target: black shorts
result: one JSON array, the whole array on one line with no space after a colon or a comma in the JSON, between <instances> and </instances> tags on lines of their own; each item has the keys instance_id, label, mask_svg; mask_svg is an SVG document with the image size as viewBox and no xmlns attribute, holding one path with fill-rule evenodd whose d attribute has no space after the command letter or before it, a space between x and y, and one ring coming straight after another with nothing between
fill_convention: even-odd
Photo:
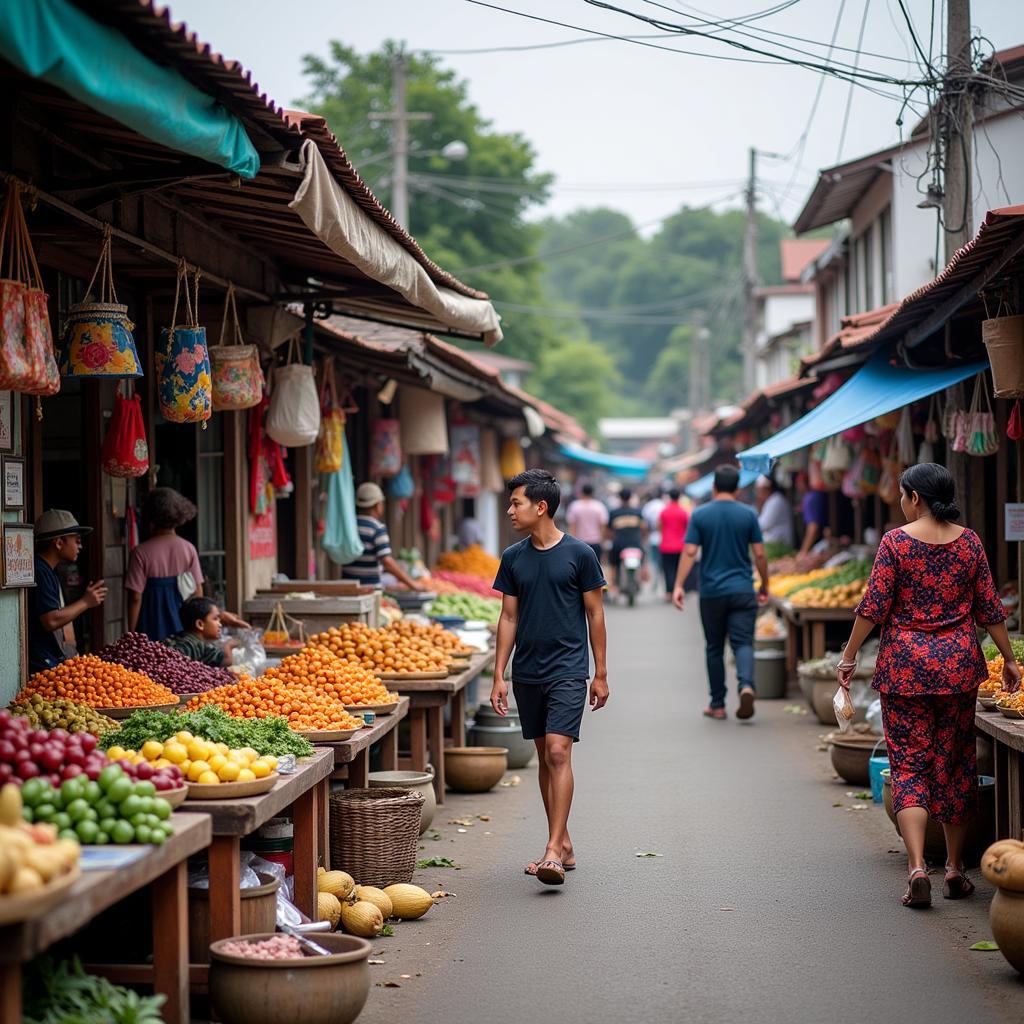
<instances>
[{"instance_id":1,"label":"black shorts","mask_svg":"<svg viewBox=\"0 0 1024 1024\"><path fill-rule=\"evenodd\" d=\"M588 683L586 679L541 683L524 683L512 682L524 739L538 739L549 733L571 737L575 741L579 740L581 723L587 701Z\"/></svg>"}]
</instances>

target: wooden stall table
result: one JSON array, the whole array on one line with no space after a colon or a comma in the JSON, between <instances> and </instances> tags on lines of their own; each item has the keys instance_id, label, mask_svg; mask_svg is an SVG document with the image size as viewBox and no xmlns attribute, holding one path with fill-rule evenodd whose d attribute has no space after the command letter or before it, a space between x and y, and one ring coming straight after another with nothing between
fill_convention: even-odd
<instances>
[{"instance_id":1,"label":"wooden stall table","mask_svg":"<svg viewBox=\"0 0 1024 1024\"><path fill-rule=\"evenodd\" d=\"M854 608L819 608L795 606L789 600L773 597L769 603L783 618L787 626L786 647L785 645L787 671L791 674L795 672L799 661L823 659L827 652L827 624L834 622L853 623Z\"/></svg>"},{"instance_id":2,"label":"wooden stall table","mask_svg":"<svg viewBox=\"0 0 1024 1024\"><path fill-rule=\"evenodd\" d=\"M297 907L312 919L316 920L316 875L318 851L321 845L323 815L318 809L327 805L328 779L334 767L334 751L317 746L312 757L300 760L295 774L281 776L269 792L257 796L226 800L186 800L182 809L208 814L212 827L212 839L209 846L209 892L211 941L238 935L240 931L240 872L239 859L241 838L254 832L273 817L289 809L293 823L294 901Z\"/></svg>"},{"instance_id":3,"label":"wooden stall table","mask_svg":"<svg viewBox=\"0 0 1024 1024\"><path fill-rule=\"evenodd\" d=\"M996 839L1010 838L1020 840L1024 835L1024 720L1008 719L997 711L977 711L975 722L977 730L993 740L996 814Z\"/></svg>"},{"instance_id":4,"label":"wooden stall table","mask_svg":"<svg viewBox=\"0 0 1024 1024\"><path fill-rule=\"evenodd\" d=\"M444 759L444 710L450 706L452 746L465 746L465 687L494 664L494 651L472 656L468 669L442 680L396 680L386 683L411 699L409 715L411 752L410 763L413 770L426 771L429 757L434 769L434 785L438 804L443 804L445 792Z\"/></svg>"},{"instance_id":5,"label":"wooden stall table","mask_svg":"<svg viewBox=\"0 0 1024 1024\"><path fill-rule=\"evenodd\" d=\"M775 610L783 620L786 626L785 649L787 674L792 677L796 672L798 663L801 659L801 633L798 612L787 600L772 596L769 600L769 606Z\"/></svg>"},{"instance_id":6,"label":"wooden stall table","mask_svg":"<svg viewBox=\"0 0 1024 1024\"><path fill-rule=\"evenodd\" d=\"M117 869L84 871L58 905L34 920L0 928L0 1024L21 1024L22 965L91 922L95 916L145 886L151 886L153 945L153 966L141 968L156 991L167 997L161 1012L167 1024L189 1024L189 988L187 883L186 860L211 844L211 819L205 815L178 812L171 817L175 832L162 845L149 847L145 855Z\"/></svg>"},{"instance_id":7,"label":"wooden stall table","mask_svg":"<svg viewBox=\"0 0 1024 1024\"><path fill-rule=\"evenodd\" d=\"M381 771L397 770L398 764L397 728L400 722L410 713L410 697L400 697L398 705L392 713L378 716L371 727L362 729L349 739L335 743L318 742L318 746L333 751L335 768L330 778L346 780L351 788L366 788L369 783L369 750L375 743L381 741Z\"/></svg>"}]
</instances>

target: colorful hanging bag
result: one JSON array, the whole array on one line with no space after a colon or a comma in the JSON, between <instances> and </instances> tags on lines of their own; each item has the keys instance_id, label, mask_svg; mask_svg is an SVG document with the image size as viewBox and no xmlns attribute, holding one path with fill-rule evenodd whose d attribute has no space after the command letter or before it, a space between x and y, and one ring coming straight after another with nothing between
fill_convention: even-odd
<instances>
[{"instance_id":1,"label":"colorful hanging bag","mask_svg":"<svg viewBox=\"0 0 1024 1024\"><path fill-rule=\"evenodd\" d=\"M149 454L139 395L135 394L127 398L121 397L120 388L115 395L114 409L101 450L101 466L103 471L113 477L133 478L143 476L149 468Z\"/></svg>"},{"instance_id":2,"label":"colorful hanging bag","mask_svg":"<svg viewBox=\"0 0 1024 1024\"><path fill-rule=\"evenodd\" d=\"M135 325L129 320L127 306L119 303L113 281L112 258L112 230L109 224L104 229L100 257L86 291L85 301L71 306L64 328L59 372L65 377L126 378L143 377L143 372L132 333ZM100 279L99 301L90 301L98 275Z\"/></svg>"},{"instance_id":3,"label":"colorful hanging bag","mask_svg":"<svg viewBox=\"0 0 1024 1024\"><path fill-rule=\"evenodd\" d=\"M984 385L985 377L983 372L977 377L970 412L967 416L966 433L968 438L965 453L973 456L986 457L998 452L999 438L988 390ZM985 412L981 407L984 398Z\"/></svg>"},{"instance_id":4,"label":"colorful hanging bag","mask_svg":"<svg viewBox=\"0 0 1024 1024\"><path fill-rule=\"evenodd\" d=\"M214 412L246 410L259 404L263 396L265 382L259 358L257 346L245 343L237 312L234 284L229 282L226 295L219 344L209 349L212 382L213 408ZM232 334L228 335L228 320Z\"/></svg>"},{"instance_id":5,"label":"colorful hanging bag","mask_svg":"<svg viewBox=\"0 0 1024 1024\"><path fill-rule=\"evenodd\" d=\"M370 464L370 477L389 477L397 475L402 467L401 423L396 419L379 419L374 422L371 441Z\"/></svg>"},{"instance_id":6,"label":"colorful hanging bag","mask_svg":"<svg viewBox=\"0 0 1024 1024\"><path fill-rule=\"evenodd\" d=\"M212 386L205 328L198 324L198 291L200 272L196 270L194 276L194 297L190 294L187 265L182 258L178 266L175 296L171 326L161 331L162 351L156 352L157 384L160 410L165 419L173 423L203 423L204 427L212 412ZM178 323L179 300L184 292L184 322Z\"/></svg>"},{"instance_id":7,"label":"colorful hanging bag","mask_svg":"<svg viewBox=\"0 0 1024 1024\"><path fill-rule=\"evenodd\" d=\"M337 472L342 468L344 456L344 438L346 418L344 410L338 405L333 357L325 357L323 364L320 395L321 409L321 419L320 430L316 443L315 466L317 473L328 474Z\"/></svg>"},{"instance_id":8,"label":"colorful hanging bag","mask_svg":"<svg viewBox=\"0 0 1024 1024\"><path fill-rule=\"evenodd\" d=\"M1011 440L1017 442L1024 439L1024 415L1022 417L1021 400L1017 399L1014 404L1010 415L1007 427L1007 437Z\"/></svg>"},{"instance_id":9,"label":"colorful hanging bag","mask_svg":"<svg viewBox=\"0 0 1024 1024\"><path fill-rule=\"evenodd\" d=\"M22 187L18 182L10 181L0 226L0 388L40 396L55 395L60 389L60 379L53 351L52 333L48 310L48 301L29 234L22 203Z\"/></svg>"}]
</instances>

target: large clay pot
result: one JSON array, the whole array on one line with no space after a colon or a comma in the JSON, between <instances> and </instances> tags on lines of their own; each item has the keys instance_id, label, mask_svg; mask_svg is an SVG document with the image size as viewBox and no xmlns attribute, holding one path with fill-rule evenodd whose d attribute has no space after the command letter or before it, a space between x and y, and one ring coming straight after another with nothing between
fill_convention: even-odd
<instances>
[{"instance_id":1,"label":"large clay pot","mask_svg":"<svg viewBox=\"0 0 1024 1024\"><path fill-rule=\"evenodd\" d=\"M524 739L518 719L514 722L498 719L502 724L483 724L478 720L471 732L471 742L477 746L494 746L507 748L509 752L507 765L509 769L520 769L526 767L537 751L533 740Z\"/></svg>"},{"instance_id":2,"label":"large clay pot","mask_svg":"<svg viewBox=\"0 0 1024 1024\"><path fill-rule=\"evenodd\" d=\"M424 800L421 810L421 819L420 836L430 827L436 812L436 798L433 780L433 771L428 772L406 771L378 771L369 774L369 788L403 788L417 791L423 794Z\"/></svg>"},{"instance_id":3,"label":"large clay pot","mask_svg":"<svg viewBox=\"0 0 1024 1024\"><path fill-rule=\"evenodd\" d=\"M317 933L314 940L333 952L331 956L307 956L297 960L259 960L225 954L221 950L225 943L233 941L261 941L272 937L274 933L259 933L214 942L210 947L209 990L218 1020L226 1024L350 1024L359 1016L369 992L370 977L367 960L373 946L364 939L344 934Z\"/></svg>"},{"instance_id":4,"label":"large clay pot","mask_svg":"<svg viewBox=\"0 0 1024 1024\"><path fill-rule=\"evenodd\" d=\"M997 888L990 907L990 925L993 938L998 944L1001 952L1009 964L1024 975L1024 894L1009 890Z\"/></svg>"},{"instance_id":5,"label":"large clay pot","mask_svg":"<svg viewBox=\"0 0 1024 1024\"><path fill-rule=\"evenodd\" d=\"M452 747L444 751L446 780L449 788L457 792L487 792L499 782L507 769L508 749L503 747Z\"/></svg>"},{"instance_id":6,"label":"large clay pot","mask_svg":"<svg viewBox=\"0 0 1024 1024\"><path fill-rule=\"evenodd\" d=\"M865 786L870 785L869 762L876 745L881 755L886 753L885 741L873 735L862 736L858 734L843 736L836 735L830 742L830 755L832 765L837 774L849 784Z\"/></svg>"}]
</instances>

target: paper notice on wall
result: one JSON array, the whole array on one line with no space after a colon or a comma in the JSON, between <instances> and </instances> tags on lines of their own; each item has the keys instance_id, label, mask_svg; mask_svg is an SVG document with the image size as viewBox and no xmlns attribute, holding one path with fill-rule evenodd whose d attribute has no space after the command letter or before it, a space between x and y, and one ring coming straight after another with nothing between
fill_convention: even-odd
<instances>
[{"instance_id":1,"label":"paper notice on wall","mask_svg":"<svg viewBox=\"0 0 1024 1024\"><path fill-rule=\"evenodd\" d=\"M1024 541L1024 503L1006 503L1004 507L1005 521L1005 542Z\"/></svg>"},{"instance_id":2,"label":"paper notice on wall","mask_svg":"<svg viewBox=\"0 0 1024 1024\"><path fill-rule=\"evenodd\" d=\"M273 504L269 511L260 515L251 516L249 520L249 545L250 559L254 560L274 558L276 554L276 534L273 508Z\"/></svg>"}]
</instances>

